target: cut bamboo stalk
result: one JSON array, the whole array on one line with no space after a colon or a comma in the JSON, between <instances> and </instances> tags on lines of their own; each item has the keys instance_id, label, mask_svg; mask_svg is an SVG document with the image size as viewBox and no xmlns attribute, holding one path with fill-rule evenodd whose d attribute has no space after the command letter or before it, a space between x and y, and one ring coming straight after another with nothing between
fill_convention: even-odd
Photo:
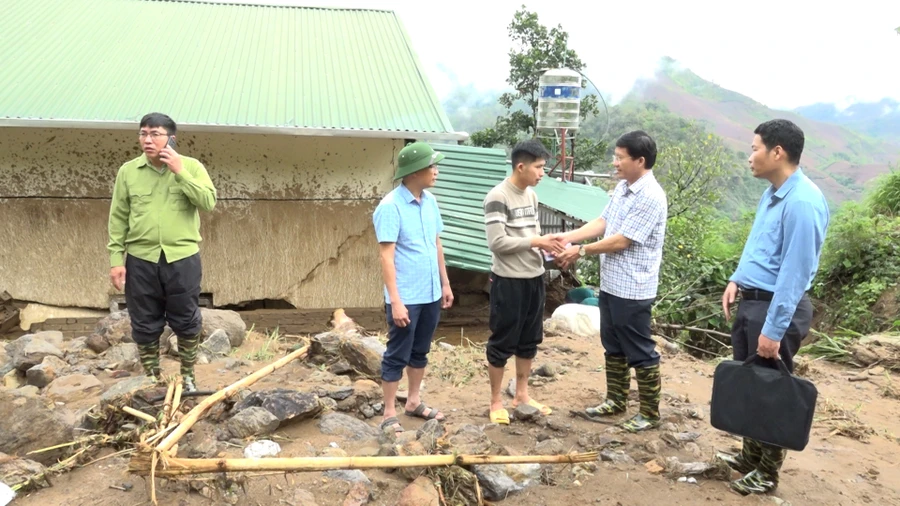
<instances>
[{"instance_id":1,"label":"cut bamboo stalk","mask_svg":"<svg viewBox=\"0 0 900 506\"><path fill-rule=\"evenodd\" d=\"M128 406L123 406L121 410L128 414L153 424L157 423L157 419L152 416L148 414L135 409Z\"/></svg>"},{"instance_id":2,"label":"cut bamboo stalk","mask_svg":"<svg viewBox=\"0 0 900 506\"><path fill-rule=\"evenodd\" d=\"M446 455L405 456L385 457L327 457L293 458L239 459L198 459L164 458L162 467L155 472L156 476L170 476L225 472L273 471L288 471L301 472L343 469L381 469L416 467L434 467L455 465L514 464L536 463L541 464L568 464L597 461L598 452L576 454L544 456ZM147 465L150 455L143 453L134 455L129 466L129 471L141 475L146 475L149 470Z\"/></svg>"},{"instance_id":3,"label":"cut bamboo stalk","mask_svg":"<svg viewBox=\"0 0 900 506\"><path fill-rule=\"evenodd\" d=\"M162 424L160 425L165 426L168 421L168 415L170 411L172 399L174 394L175 384L174 381L168 384L167 391L162 410L163 415Z\"/></svg>"},{"instance_id":4,"label":"cut bamboo stalk","mask_svg":"<svg viewBox=\"0 0 900 506\"><path fill-rule=\"evenodd\" d=\"M241 389L249 386L267 375L297 359L305 356L309 349L308 345L293 352L279 360L262 368L254 373L236 382L208 397L196 406L183 418L181 423L155 448L160 452L166 452L185 435L190 428L216 403L233 395Z\"/></svg>"},{"instance_id":5,"label":"cut bamboo stalk","mask_svg":"<svg viewBox=\"0 0 900 506\"><path fill-rule=\"evenodd\" d=\"M183 384L180 377L176 378L177 382L175 388L171 405L167 415L167 423L163 426L171 426L176 424L175 415L178 410L179 409L183 391Z\"/></svg>"}]
</instances>

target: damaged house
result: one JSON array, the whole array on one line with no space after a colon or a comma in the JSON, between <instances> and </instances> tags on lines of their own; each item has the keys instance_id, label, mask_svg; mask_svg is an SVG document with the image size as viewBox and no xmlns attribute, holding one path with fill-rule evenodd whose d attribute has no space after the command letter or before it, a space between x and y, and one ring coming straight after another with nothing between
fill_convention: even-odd
<instances>
[{"instance_id":1,"label":"damaged house","mask_svg":"<svg viewBox=\"0 0 900 506\"><path fill-rule=\"evenodd\" d=\"M456 143L467 137L451 127L397 16L392 11L249 5L191 1L106 0L33 0L11 3L0 19L0 244L0 291L6 290L13 299L47 306L104 309L118 305L121 297L108 283L107 218L114 177L120 165L138 155L138 121L146 112L165 112L178 123L178 152L199 159L206 166L219 193L214 212L202 214L203 304L210 307L321 309L324 316L337 307L382 311L382 282L371 215L381 196L391 189L395 158L410 139ZM159 36L148 36L148 27L164 27Z\"/></svg>"}]
</instances>

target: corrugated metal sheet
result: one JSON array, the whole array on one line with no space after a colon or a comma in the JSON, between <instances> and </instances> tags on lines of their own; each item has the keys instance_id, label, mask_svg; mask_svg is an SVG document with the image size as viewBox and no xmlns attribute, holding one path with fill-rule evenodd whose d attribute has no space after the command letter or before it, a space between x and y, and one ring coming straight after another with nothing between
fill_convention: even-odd
<instances>
[{"instance_id":1,"label":"corrugated metal sheet","mask_svg":"<svg viewBox=\"0 0 900 506\"><path fill-rule=\"evenodd\" d=\"M439 174L436 185L431 191L437 198L445 228L441 237L447 265L477 272L489 272L491 267L491 254L487 244L484 224L483 201L488 191L504 179L509 171L505 151L501 149L490 149L456 145L432 144L435 150L442 152L447 157L439 164Z\"/></svg>"},{"instance_id":2,"label":"corrugated metal sheet","mask_svg":"<svg viewBox=\"0 0 900 506\"><path fill-rule=\"evenodd\" d=\"M608 193L602 188L574 182L559 181L551 177L545 177L534 189L538 196L540 204L582 221L587 222L599 217L610 200Z\"/></svg>"},{"instance_id":3,"label":"corrugated metal sheet","mask_svg":"<svg viewBox=\"0 0 900 506\"><path fill-rule=\"evenodd\" d=\"M413 133L431 134L452 132L452 127L428 81L398 17L392 11L222 4L188 1L113 0L0 0L0 124L23 124L22 120L67 120L89 122L134 122L149 111L164 111L181 124L205 126L263 127L278 128L277 133L290 133L290 129L344 129L357 131Z\"/></svg>"}]
</instances>

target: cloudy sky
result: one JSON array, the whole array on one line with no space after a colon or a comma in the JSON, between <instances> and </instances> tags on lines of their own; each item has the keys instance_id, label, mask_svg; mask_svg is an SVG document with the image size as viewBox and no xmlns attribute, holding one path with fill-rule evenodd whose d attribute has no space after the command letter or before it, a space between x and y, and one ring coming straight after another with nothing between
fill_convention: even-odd
<instances>
[{"instance_id":1,"label":"cloudy sky","mask_svg":"<svg viewBox=\"0 0 900 506\"><path fill-rule=\"evenodd\" d=\"M517 9L523 4L547 26L561 25L570 35L570 44L586 64L585 74L616 102L639 77L651 75L660 56L668 55L704 78L775 108L790 108L817 102L849 103L890 97L900 100L900 37L895 30L900 24L900 0L858 0L834 3L834 9L810 0L761 0L746 2L723 0L645 0L641 2L584 2L585 7L571 10L572 0L458 0L450 2L399 0L218 0L244 3L394 9L403 23L438 95L443 98L454 86L470 84L483 91L504 89L508 68L509 41L507 27Z\"/></svg>"}]
</instances>

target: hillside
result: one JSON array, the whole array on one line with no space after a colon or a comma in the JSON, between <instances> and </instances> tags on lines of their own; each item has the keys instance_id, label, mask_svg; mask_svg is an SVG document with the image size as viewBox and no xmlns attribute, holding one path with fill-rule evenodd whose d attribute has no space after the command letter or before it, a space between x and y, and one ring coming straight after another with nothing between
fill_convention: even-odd
<instances>
[{"instance_id":1,"label":"hillside","mask_svg":"<svg viewBox=\"0 0 900 506\"><path fill-rule=\"evenodd\" d=\"M871 138L842 126L813 120L794 112L773 110L743 95L723 88L701 78L689 70L681 68L674 60L664 59L654 79L639 81L625 101L656 101L664 104L673 112L684 117L703 121L733 149L746 153L756 125L763 121L778 117L789 119L795 122L804 130L807 140L801 164L834 203L859 198L865 185L876 176L888 171L889 164L900 159L900 147L883 140Z\"/></svg>"},{"instance_id":2,"label":"hillside","mask_svg":"<svg viewBox=\"0 0 900 506\"><path fill-rule=\"evenodd\" d=\"M900 102L889 98L885 98L877 102L859 102L842 109L831 103L818 103L793 109L795 113L817 121L832 123L848 127L864 134L883 139L889 142L900 142Z\"/></svg>"}]
</instances>

